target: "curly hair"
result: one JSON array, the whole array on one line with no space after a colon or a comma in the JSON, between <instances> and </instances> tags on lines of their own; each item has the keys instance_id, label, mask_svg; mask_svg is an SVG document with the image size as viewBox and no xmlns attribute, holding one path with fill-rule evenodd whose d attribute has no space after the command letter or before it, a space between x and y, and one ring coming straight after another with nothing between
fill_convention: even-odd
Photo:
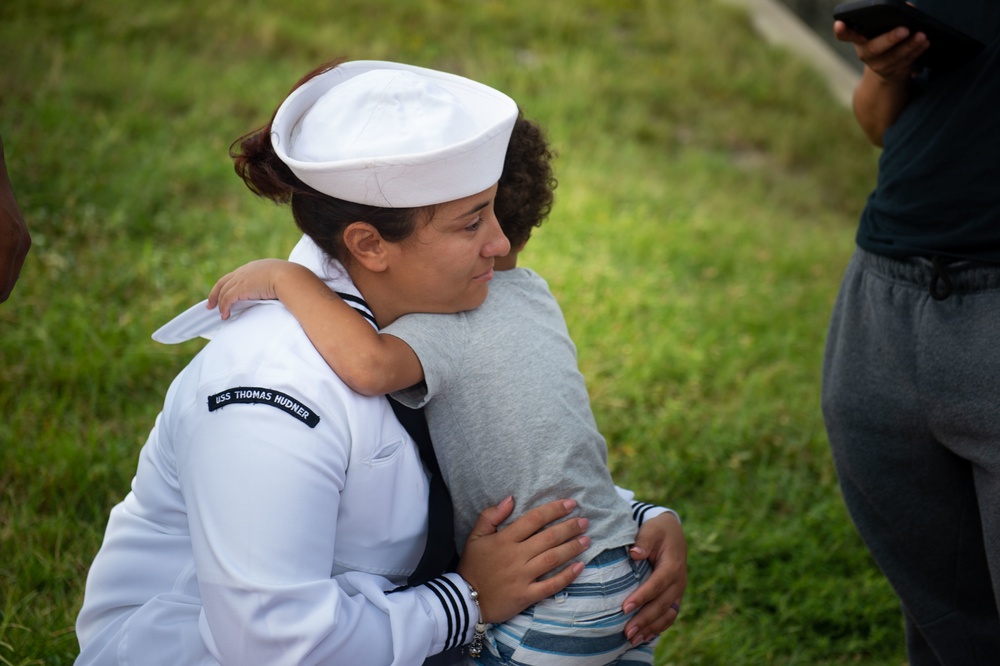
<instances>
[{"instance_id":1,"label":"curly hair","mask_svg":"<svg viewBox=\"0 0 1000 666\"><path fill-rule=\"evenodd\" d=\"M542 130L537 124L524 118L519 110L508 147L495 201L495 211L501 227L513 248L519 248L530 238L533 228L540 226L551 211L557 182L550 163L554 155Z\"/></svg>"}]
</instances>

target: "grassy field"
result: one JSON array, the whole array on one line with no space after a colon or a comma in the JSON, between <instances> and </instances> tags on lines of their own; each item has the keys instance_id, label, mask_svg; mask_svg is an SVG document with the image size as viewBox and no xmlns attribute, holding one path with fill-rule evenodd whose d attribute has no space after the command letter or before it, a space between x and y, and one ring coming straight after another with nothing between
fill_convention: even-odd
<instances>
[{"instance_id":1,"label":"grassy field","mask_svg":"<svg viewBox=\"0 0 1000 666\"><path fill-rule=\"evenodd\" d=\"M565 311L619 483L682 512L690 545L690 582L681 619L660 644L658 664L900 664L905 661L897 603L851 526L840 499L819 411L820 364L828 314L852 246L854 223L874 176L877 155L815 75L793 57L761 44L743 15L716 2L681 0L579 0L568 2L421 0L316 2L79 0L8 0L0 6L0 124L12 178L35 242L11 301L0 307L0 665L70 664L77 648L73 627L88 566L100 542L109 508L127 492L139 451L170 381L202 344L167 347L151 342L150 333L182 308L204 297L217 276L248 259L286 255L298 236L285 211L254 199L232 173L226 147L240 134L263 123L298 76L332 57L390 59L455 71L504 89L547 128L559 154L556 211L529 246L523 262L547 276Z\"/></svg>"}]
</instances>

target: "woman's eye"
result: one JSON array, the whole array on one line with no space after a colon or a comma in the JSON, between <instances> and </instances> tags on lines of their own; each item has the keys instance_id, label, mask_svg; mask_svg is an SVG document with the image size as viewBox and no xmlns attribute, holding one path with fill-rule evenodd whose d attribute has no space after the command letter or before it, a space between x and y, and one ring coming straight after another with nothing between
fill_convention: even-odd
<instances>
[{"instance_id":1,"label":"woman's eye","mask_svg":"<svg viewBox=\"0 0 1000 666\"><path fill-rule=\"evenodd\" d=\"M481 226L482 222L482 218L478 218L467 226L464 230L472 232L477 230Z\"/></svg>"}]
</instances>

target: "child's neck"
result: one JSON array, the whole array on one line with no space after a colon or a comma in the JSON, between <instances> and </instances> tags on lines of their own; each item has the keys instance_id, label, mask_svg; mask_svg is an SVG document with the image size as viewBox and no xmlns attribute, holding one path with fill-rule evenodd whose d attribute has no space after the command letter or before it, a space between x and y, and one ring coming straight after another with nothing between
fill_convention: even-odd
<instances>
[{"instance_id":1,"label":"child's neck","mask_svg":"<svg viewBox=\"0 0 1000 666\"><path fill-rule=\"evenodd\" d=\"M510 270L516 267L519 251L512 249L506 256L497 258L495 259L494 270L501 271Z\"/></svg>"}]
</instances>

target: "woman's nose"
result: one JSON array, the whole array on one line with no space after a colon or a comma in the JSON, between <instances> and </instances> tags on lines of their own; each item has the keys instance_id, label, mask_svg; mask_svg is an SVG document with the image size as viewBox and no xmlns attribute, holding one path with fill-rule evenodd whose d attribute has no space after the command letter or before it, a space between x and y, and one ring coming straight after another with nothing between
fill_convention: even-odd
<instances>
[{"instance_id":1,"label":"woman's nose","mask_svg":"<svg viewBox=\"0 0 1000 666\"><path fill-rule=\"evenodd\" d=\"M509 240L504 233L496 216L492 214L489 228L490 232L490 237L483 250L484 257L501 257L505 256L510 252L511 246Z\"/></svg>"}]
</instances>

